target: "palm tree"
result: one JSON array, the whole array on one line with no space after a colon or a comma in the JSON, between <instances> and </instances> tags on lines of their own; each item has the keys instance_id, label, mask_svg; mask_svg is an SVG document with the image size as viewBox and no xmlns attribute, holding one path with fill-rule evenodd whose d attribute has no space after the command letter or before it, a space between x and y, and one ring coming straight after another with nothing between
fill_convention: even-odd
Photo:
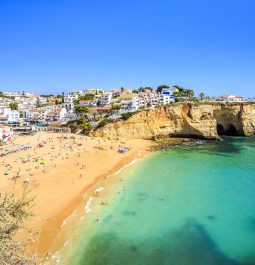
<instances>
[{"instance_id":1,"label":"palm tree","mask_svg":"<svg viewBox=\"0 0 255 265\"><path fill-rule=\"evenodd\" d=\"M186 95L190 98L194 96L194 91L189 89L186 90Z\"/></svg>"}]
</instances>

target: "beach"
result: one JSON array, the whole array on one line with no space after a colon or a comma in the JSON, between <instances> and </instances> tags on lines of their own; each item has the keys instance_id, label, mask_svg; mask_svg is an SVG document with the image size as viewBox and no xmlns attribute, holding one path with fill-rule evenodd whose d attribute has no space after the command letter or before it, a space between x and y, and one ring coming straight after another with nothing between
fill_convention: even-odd
<instances>
[{"instance_id":1,"label":"beach","mask_svg":"<svg viewBox=\"0 0 255 265\"><path fill-rule=\"evenodd\" d=\"M119 140L113 141L77 135L69 134L38 132L37 134L29 136L16 136L14 141L11 146L7 146L1 147L1 149L23 144L30 144L31 148L12 153L0 158L0 168L1 176L0 180L1 194L8 192L13 192L18 196L22 194L25 185L30 191L29 196L34 197L34 205L31 210L33 217L28 226L34 229L38 229L40 234L36 248L39 254L43 257L47 253L56 250L59 246L54 243L54 240L60 231L64 221L68 219L73 212L81 203L84 199L84 193L90 193L93 195L94 190L90 189L102 180L111 182L110 176L131 162L137 157L141 157L150 150L151 141L133 140L125 141ZM131 149L127 152L123 154L118 152L118 147L126 146ZM59 244L64 243L60 241Z\"/></svg>"}]
</instances>

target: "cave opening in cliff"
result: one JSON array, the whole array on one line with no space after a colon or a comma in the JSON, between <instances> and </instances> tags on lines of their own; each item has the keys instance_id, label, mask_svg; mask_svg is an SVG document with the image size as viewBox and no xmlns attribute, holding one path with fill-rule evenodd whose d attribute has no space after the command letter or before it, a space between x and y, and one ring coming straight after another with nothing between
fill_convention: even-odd
<instances>
[{"instance_id":1,"label":"cave opening in cliff","mask_svg":"<svg viewBox=\"0 0 255 265\"><path fill-rule=\"evenodd\" d=\"M234 125L233 124L229 124L227 127L226 131L226 135L231 136L237 136L237 131Z\"/></svg>"},{"instance_id":2,"label":"cave opening in cliff","mask_svg":"<svg viewBox=\"0 0 255 265\"><path fill-rule=\"evenodd\" d=\"M221 124L217 124L217 131L218 135L234 136L237 136L237 132L236 128L233 124L229 124L226 126L225 127Z\"/></svg>"},{"instance_id":3,"label":"cave opening in cliff","mask_svg":"<svg viewBox=\"0 0 255 265\"><path fill-rule=\"evenodd\" d=\"M217 131L218 135L225 135L226 132L223 125L221 124L217 124Z\"/></svg>"}]
</instances>

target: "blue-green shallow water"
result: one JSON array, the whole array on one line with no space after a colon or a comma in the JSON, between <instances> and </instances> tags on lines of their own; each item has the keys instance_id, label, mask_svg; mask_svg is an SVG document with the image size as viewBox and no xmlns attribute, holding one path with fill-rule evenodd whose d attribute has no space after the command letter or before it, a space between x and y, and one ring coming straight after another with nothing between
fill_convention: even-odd
<instances>
[{"instance_id":1,"label":"blue-green shallow water","mask_svg":"<svg viewBox=\"0 0 255 265\"><path fill-rule=\"evenodd\" d=\"M70 265L199 265L250 265L255 264L255 138L227 138L222 142L215 142L189 147L181 147L155 153L146 158L128 177L125 183L125 190L116 196L109 206L101 208L99 221L95 225L92 234L88 238L86 229L75 244L73 254L70 259Z\"/></svg>"}]
</instances>

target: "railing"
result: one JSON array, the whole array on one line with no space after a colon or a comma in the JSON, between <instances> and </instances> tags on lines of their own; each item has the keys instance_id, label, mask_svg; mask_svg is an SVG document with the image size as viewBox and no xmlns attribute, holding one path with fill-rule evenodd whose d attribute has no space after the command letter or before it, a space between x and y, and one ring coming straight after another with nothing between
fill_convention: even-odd
<instances>
[{"instance_id":1,"label":"railing","mask_svg":"<svg viewBox=\"0 0 255 265\"><path fill-rule=\"evenodd\" d=\"M66 127L58 127L48 126L46 127L36 127L37 131L55 132L62 133L71 133L71 129Z\"/></svg>"}]
</instances>

